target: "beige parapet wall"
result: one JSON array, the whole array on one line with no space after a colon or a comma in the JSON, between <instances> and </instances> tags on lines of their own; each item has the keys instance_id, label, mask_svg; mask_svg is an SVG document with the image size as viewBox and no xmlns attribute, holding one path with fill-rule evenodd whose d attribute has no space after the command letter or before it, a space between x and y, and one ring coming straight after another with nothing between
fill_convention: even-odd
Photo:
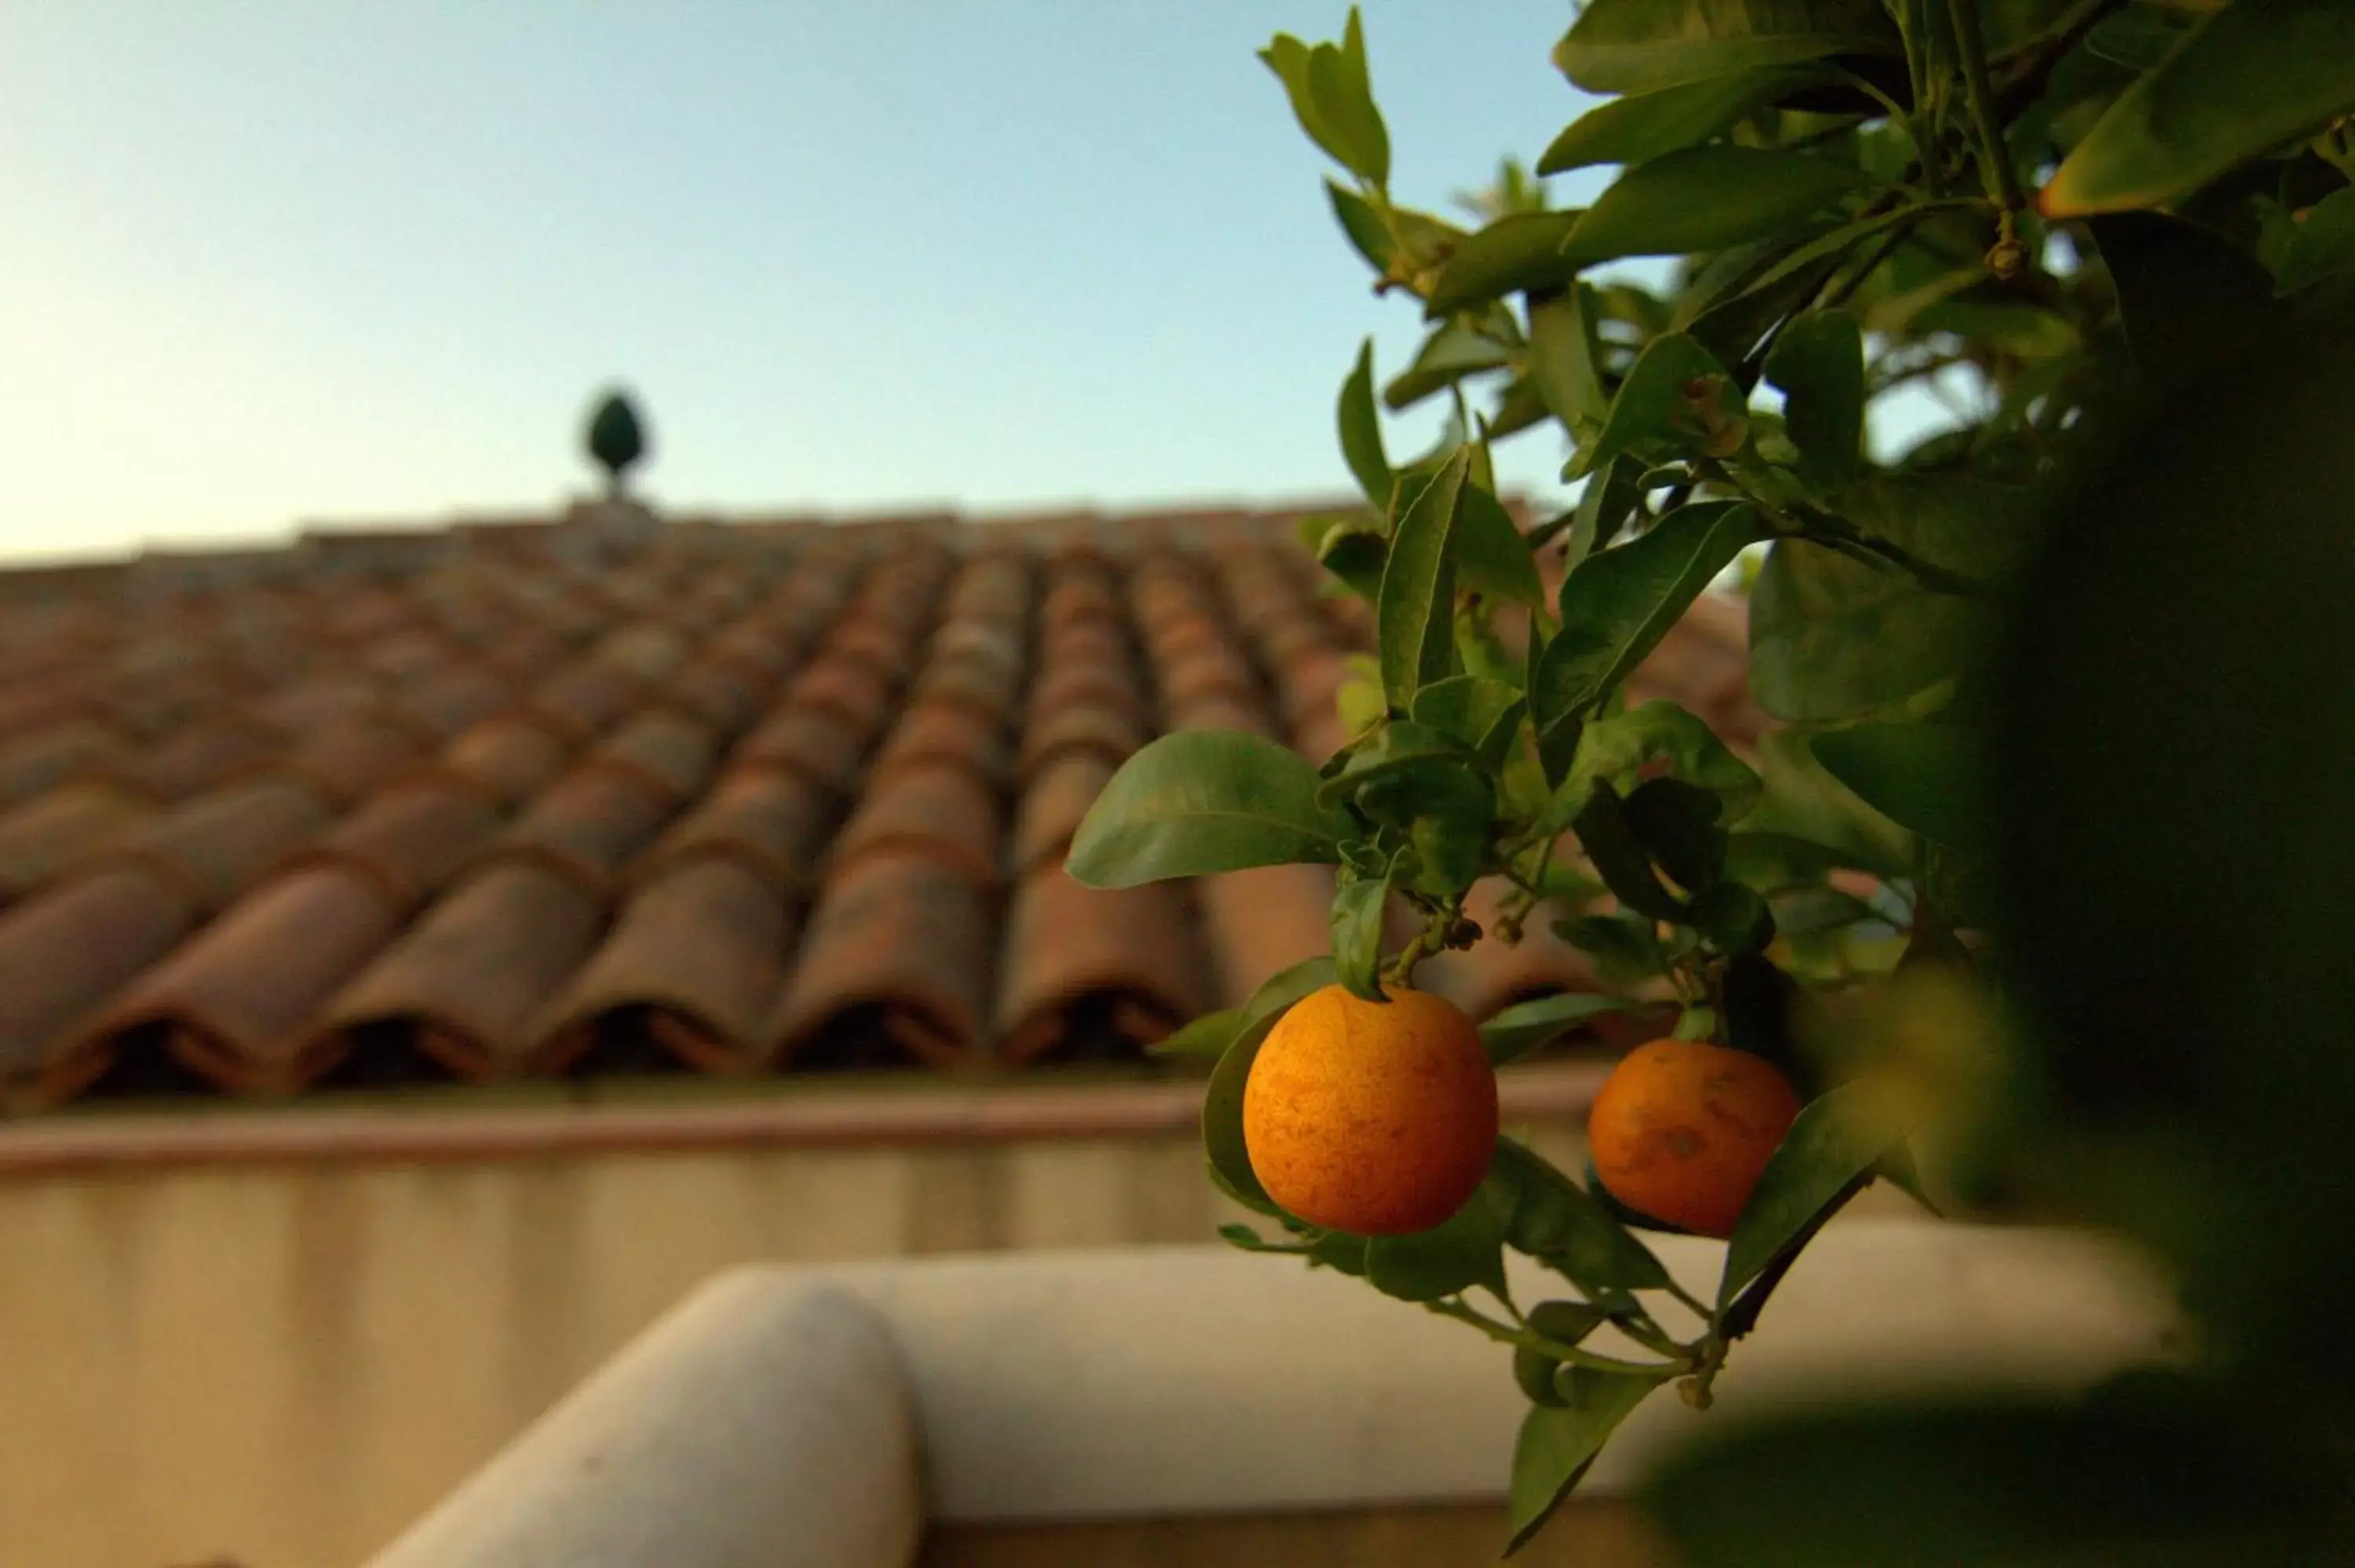
<instances>
[{"instance_id":1,"label":"beige parapet wall","mask_svg":"<svg viewBox=\"0 0 2355 1568\"><path fill-rule=\"evenodd\" d=\"M1324 1270L1213 1249L1160 1249L738 1269L707 1285L368 1565L372 1568L712 1568L753 1563L806 1568L898 1568L911 1561L924 1521L1183 1514L1498 1497L1523 1407L1499 1346ZM1649 1458L1693 1433L1798 1400L1873 1390L2072 1386L2162 1351L2170 1317L2163 1289L2130 1255L2097 1237L1859 1218L1830 1226L1794 1271L1718 1384L1718 1408L1704 1417L1663 1396L1640 1410L1589 1480L1595 1492L1621 1489ZM1723 1249L1668 1237L1656 1245L1681 1282L1705 1293ZM1559 1292L1559 1280L1526 1265L1511 1279L1524 1304Z\"/></svg>"}]
</instances>

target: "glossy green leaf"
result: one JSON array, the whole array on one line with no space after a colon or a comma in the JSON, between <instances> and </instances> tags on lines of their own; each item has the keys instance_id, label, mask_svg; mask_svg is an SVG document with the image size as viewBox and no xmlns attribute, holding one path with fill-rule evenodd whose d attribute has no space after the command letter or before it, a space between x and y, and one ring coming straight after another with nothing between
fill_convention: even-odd
<instances>
[{"instance_id":1,"label":"glossy green leaf","mask_svg":"<svg viewBox=\"0 0 2355 1568\"><path fill-rule=\"evenodd\" d=\"M1573 763L1540 823L1559 829L1576 816L1596 779L1607 780L1624 794L1636 789L1648 772L1665 763L1668 776L1710 791L1721 802L1721 821L1730 823L1745 815L1761 797L1761 777L1729 749L1704 721L1672 702L1657 698L1624 713L1591 722L1582 735Z\"/></svg>"},{"instance_id":2,"label":"glossy green leaf","mask_svg":"<svg viewBox=\"0 0 2355 1568\"><path fill-rule=\"evenodd\" d=\"M1901 56L1903 43L1880 0L1591 0L1554 52L1555 62L1573 84L1597 94L1648 92L1766 67L1847 55Z\"/></svg>"},{"instance_id":3,"label":"glossy green leaf","mask_svg":"<svg viewBox=\"0 0 2355 1568\"><path fill-rule=\"evenodd\" d=\"M1599 429L1607 414L1610 401L1600 378L1595 339L1584 285L1576 283L1558 293L1532 298L1529 309L1529 355L1530 378L1544 405L1575 439L1587 429Z\"/></svg>"},{"instance_id":4,"label":"glossy green leaf","mask_svg":"<svg viewBox=\"0 0 2355 1568\"><path fill-rule=\"evenodd\" d=\"M1552 923L1552 932L1593 959L1598 971L1607 982L1633 987L1657 979L1666 972L1667 964L1648 918L1624 910L1611 915L1585 915Z\"/></svg>"},{"instance_id":5,"label":"glossy green leaf","mask_svg":"<svg viewBox=\"0 0 2355 1568\"><path fill-rule=\"evenodd\" d=\"M1356 155L1349 166L1378 187L1386 185L1391 159L1386 129L1372 95L1359 10L1352 5L1339 48L1313 50L1309 63L1311 80L1319 101L1331 122L1340 128Z\"/></svg>"},{"instance_id":6,"label":"glossy green leaf","mask_svg":"<svg viewBox=\"0 0 2355 1568\"><path fill-rule=\"evenodd\" d=\"M1840 79L1828 69L1796 66L1744 71L1611 101L1590 110L1561 132L1536 164L1539 175L1550 175L1597 164L1632 164L1716 138L1744 115L1803 86Z\"/></svg>"},{"instance_id":7,"label":"glossy green leaf","mask_svg":"<svg viewBox=\"0 0 2355 1568\"><path fill-rule=\"evenodd\" d=\"M1460 448L1407 505L1395 528L1376 607L1377 634L1384 694L1394 711L1406 712L1419 688L1450 674L1455 576L1455 544L1469 461L1468 450Z\"/></svg>"},{"instance_id":8,"label":"glossy green leaf","mask_svg":"<svg viewBox=\"0 0 2355 1568\"><path fill-rule=\"evenodd\" d=\"M1666 1378L1660 1376L1612 1372L1579 1366L1567 1368L1557 1384L1562 1399L1560 1406L1533 1405L1524 1421L1515 1446L1508 1513L1510 1535L1506 1550L1508 1554L1525 1545L1575 1488L1611 1434Z\"/></svg>"},{"instance_id":9,"label":"glossy green leaf","mask_svg":"<svg viewBox=\"0 0 2355 1568\"><path fill-rule=\"evenodd\" d=\"M1752 687L1763 708L1778 718L1811 723L1857 717L1889 710L1956 676L1977 656L1993 624L1990 607L1982 599L1927 589L1907 570L1809 543L1785 539L1774 545L1751 594ZM2034 538L2034 500L2021 488L1957 475L1883 473L1849 488L1838 498L1838 510L1864 533L1889 541L1931 564L1982 580L1998 580L2016 567Z\"/></svg>"},{"instance_id":10,"label":"glossy green leaf","mask_svg":"<svg viewBox=\"0 0 2355 1568\"><path fill-rule=\"evenodd\" d=\"M1583 992L1566 992L1523 1001L1503 1009L1479 1026L1479 1034L1492 1065L1500 1065L1537 1050L1598 1017L1624 1012L1637 1005L1625 997Z\"/></svg>"},{"instance_id":11,"label":"glossy green leaf","mask_svg":"<svg viewBox=\"0 0 2355 1568\"><path fill-rule=\"evenodd\" d=\"M1582 444L1563 474L1565 479L1580 478L1626 452L1654 466L1705 451L1723 457L1739 449L1746 425L1744 400L1722 364L1692 336L1679 334L1659 336L1646 345L1614 395L1603 429L1593 441Z\"/></svg>"},{"instance_id":12,"label":"glossy green leaf","mask_svg":"<svg viewBox=\"0 0 2355 1568\"><path fill-rule=\"evenodd\" d=\"M1828 491L1853 479L1861 456L1866 394L1862 333L1854 317L1840 312L1817 310L1793 319L1780 333L1763 366L1766 380L1785 394L1784 418L1787 432L1799 451L1801 478L1811 486Z\"/></svg>"},{"instance_id":13,"label":"glossy green leaf","mask_svg":"<svg viewBox=\"0 0 2355 1568\"><path fill-rule=\"evenodd\" d=\"M1688 913L1682 902L1661 884L1647 852L1626 819L1624 801L1611 784L1597 781L1572 823L1582 848L1609 890L1625 908L1656 920L1681 921Z\"/></svg>"},{"instance_id":14,"label":"glossy green leaf","mask_svg":"<svg viewBox=\"0 0 2355 1568\"><path fill-rule=\"evenodd\" d=\"M1231 1197L1260 1213L1279 1213L1252 1170L1242 1132L1241 1106L1249 1074L1261 1044L1284 1012L1299 999L1336 982L1333 959L1321 955L1288 967L1263 982L1240 1009L1242 1020L1206 1086L1201 1125L1206 1157L1216 1184Z\"/></svg>"},{"instance_id":15,"label":"glossy green leaf","mask_svg":"<svg viewBox=\"0 0 2355 1568\"><path fill-rule=\"evenodd\" d=\"M1736 824L1746 833L1766 833L1806 842L1832 856L1836 863L1891 877L1913 874L1914 842L1910 834L1866 804L1822 767L1810 751L1805 733L1781 728L1760 736L1754 749L1762 791L1759 803Z\"/></svg>"},{"instance_id":16,"label":"glossy green leaf","mask_svg":"<svg viewBox=\"0 0 2355 1568\"><path fill-rule=\"evenodd\" d=\"M1329 807L1356 798L1378 821L1402 827L1419 808L1415 794L1418 789L1444 789L1444 773L1469 771L1473 765L1472 751L1452 733L1412 719L1393 716L1365 739L1319 785L1319 802ZM1407 789L1397 794L1395 814L1383 802L1384 797L1366 798L1366 786L1403 775Z\"/></svg>"},{"instance_id":17,"label":"glossy green leaf","mask_svg":"<svg viewBox=\"0 0 2355 1568\"><path fill-rule=\"evenodd\" d=\"M1356 365L1342 388L1337 412L1339 439L1344 456L1359 486L1374 507L1385 511L1391 506L1394 479L1383 443L1373 393L1372 343L1370 336L1363 342Z\"/></svg>"},{"instance_id":18,"label":"glossy green leaf","mask_svg":"<svg viewBox=\"0 0 2355 1568\"><path fill-rule=\"evenodd\" d=\"M1626 257L1686 255L1769 238L1878 180L1853 166L1806 153L1710 145L1674 151L1628 169L1597 198L1562 243L1562 254L1581 268Z\"/></svg>"},{"instance_id":19,"label":"glossy green leaf","mask_svg":"<svg viewBox=\"0 0 2355 1568\"><path fill-rule=\"evenodd\" d=\"M1714 793L1676 778L1657 778L1643 780L1625 798L1623 812L1631 833L1647 854L1678 885L1695 895L1718 885L1723 877L1726 833L1720 821L1722 803Z\"/></svg>"},{"instance_id":20,"label":"glossy green leaf","mask_svg":"<svg viewBox=\"0 0 2355 1568\"><path fill-rule=\"evenodd\" d=\"M1242 1008L1231 1008L1202 1014L1164 1038L1145 1047L1149 1054L1169 1056L1218 1056L1230 1047L1247 1022L1247 1015Z\"/></svg>"},{"instance_id":21,"label":"glossy green leaf","mask_svg":"<svg viewBox=\"0 0 2355 1568\"><path fill-rule=\"evenodd\" d=\"M1415 722L1444 731L1467 747L1491 768L1500 768L1525 709L1525 699L1517 688L1499 681L1469 674L1451 677L1421 689L1410 710Z\"/></svg>"},{"instance_id":22,"label":"glossy green leaf","mask_svg":"<svg viewBox=\"0 0 2355 1568\"><path fill-rule=\"evenodd\" d=\"M1444 323L1427 337L1411 366L1383 388L1383 404L1395 412L1444 391L1470 376L1507 367L1512 360L1508 348L1461 318Z\"/></svg>"},{"instance_id":23,"label":"glossy green leaf","mask_svg":"<svg viewBox=\"0 0 2355 1568\"><path fill-rule=\"evenodd\" d=\"M1716 577L1744 549L1763 537L1764 528L1754 510L1737 503L1710 503L1681 507L1638 538L1582 560L1565 578L1561 597L1561 626L1540 659L1529 694L1532 715L1544 724L1563 714L1587 711L1636 668Z\"/></svg>"},{"instance_id":24,"label":"glossy green leaf","mask_svg":"<svg viewBox=\"0 0 2355 1568\"><path fill-rule=\"evenodd\" d=\"M1563 546L1566 563L1572 568L1598 550L1608 546L1617 536L1642 498L1642 478L1648 466L1641 459L1622 455L1598 466L1590 473L1574 509L1572 525Z\"/></svg>"},{"instance_id":25,"label":"glossy green leaf","mask_svg":"<svg viewBox=\"0 0 2355 1568\"><path fill-rule=\"evenodd\" d=\"M1330 909L1331 942L1338 981L1358 997L1375 1001L1387 1001L1378 978L1390 883L1386 878L1368 877L1345 884L1337 890Z\"/></svg>"},{"instance_id":26,"label":"glossy green leaf","mask_svg":"<svg viewBox=\"0 0 2355 1568\"><path fill-rule=\"evenodd\" d=\"M1359 20L1353 7L1343 43L1309 46L1288 35L1277 35L1259 56L1283 82L1299 124L1318 146L1345 167L1378 186L1387 182L1390 155L1386 129L1371 97Z\"/></svg>"},{"instance_id":27,"label":"glossy green leaf","mask_svg":"<svg viewBox=\"0 0 2355 1568\"><path fill-rule=\"evenodd\" d=\"M1504 1232L1493 1203L1477 1192L1455 1214L1436 1227L1423 1232L1370 1237L1367 1250L1366 1277L1379 1291L1404 1300L1422 1302L1440 1299L1478 1287L1502 1296L1507 1289L1503 1258Z\"/></svg>"},{"instance_id":28,"label":"glossy green leaf","mask_svg":"<svg viewBox=\"0 0 2355 1568\"><path fill-rule=\"evenodd\" d=\"M1346 816L1318 805L1316 770L1292 748L1245 732L1204 729L1177 732L1151 742L1124 763L1082 820L1066 863L1067 873L1087 886L1108 888L1290 862L1333 863L1339 859L1339 842L1353 831Z\"/></svg>"},{"instance_id":29,"label":"glossy green leaf","mask_svg":"<svg viewBox=\"0 0 2355 1568\"><path fill-rule=\"evenodd\" d=\"M1494 601L1534 606L1543 599L1543 590L1525 536L1490 489L1478 482L1470 482L1461 491L1456 561L1458 587Z\"/></svg>"},{"instance_id":30,"label":"glossy green leaf","mask_svg":"<svg viewBox=\"0 0 2355 1568\"><path fill-rule=\"evenodd\" d=\"M1351 244L1377 273L1387 276L1392 270L1397 256L1397 244L1377 209L1362 196L1328 178L1324 183L1336 220Z\"/></svg>"},{"instance_id":31,"label":"glossy green leaf","mask_svg":"<svg viewBox=\"0 0 2355 1568\"><path fill-rule=\"evenodd\" d=\"M1527 1318L1529 1330L1557 1344L1573 1347L1609 1319L1609 1309L1591 1301L1549 1300L1531 1308ZM1517 1383L1532 1404L1560 1408L1567 1404L1565 1394L1556 1387L1556 1372L1563 1362L1530 1347L1515 1347L1512 1368Z\"/></svg>"},{"instance_id":32,"label":"glossy green leaf","mask_svg":"<svg viewBox=\"0 0 2355 1568\"><path fill-rule=\"evenodd\" d=\"M1775 938L1778 929L1775 914L1766 899L1738 881L1721 880L1696 894L1690 902L1687 921L1716 953L1742 956L1761 954Z\"/></svg>"},{"instance_id":33,"label":"glossy green leaf","mask_svg":"<svg viewBox=\"0 0 2355 1568\"><path fill-rule=\"evenodd\" d=\"M1206 1087L1201 1119L1202 1139L1208 1165L1216 1185L1230 1197L1256 1213L1273 1215L1281 1213L1252 1169L1243 1130L1242 1102L1252 1066L1266 1032L1252 1031L1240 1037L1220 1059Z\"/></svg>"},{"instance_id":34,"label":"glossy green leaf","mask_svg":"<svg viewBox=\"0 0 2355 1568\"><path fill-rule=\"evenodd\" d=\"M1569 280L1577 268L1562 255L1562 244L1582 219L1579 210L1516 214L1501 217L1460 241L1442 270L1426 304L1426 315L1434 318L1497 300L1512 293L1557 287Z\"/></svg>"},{"instance_id":35,"label":"glossy green leaf","mask_svg":"<svg viewBox=\"0 0 2355 1568\"><path fill-rule=\"evenodd\" d=\"M1739 1220L1730 1241L1717 1299L1722 1308L1788 1250L1819 1213L1912 1132L1911 1120L1881 1084L1861 1081L1834 1089L1806 1107L1770 1160Z\"/></svg>"},{"instance_id":36,"label":"glossy green leaf","mask_svg":"<svg viewBox=\"0 0 2355 1568\"><path fill-rule=\"evenodd\" d=\"M2303 138L2355 107L2355 8L2339 0L2268 0L2228 5L2211 15L2155 69L2135 79L2070 152L2039 197L2040 210L2050 218L2166 206L2196 191L2239 164Z\"/></svg>"},{"instance_id":37,"label":"glossy green leaf","mask_svg":"<svg viewBox=\"0 0 2355 1568\"><path fill-rule=\"evenodd\" d=\"M1336 519L1325 524L1314 549L1320 564L1356 594L1370 602L1376 600L1389 546L1380 520L1369 515Z\"/></svg>"},{"instance_id":38,"label":"glossy green leaf","mask_svg":"<svg viewBox=\"0 0 2355 1568\"><path fill-rule=\"evenodd\" d=\"M1500 1139L1485 1192L1495 1205L1510 1246L1547 1265L1593 1298L1613 1291L1658 1288L1669 1278L1655 1254L1597 1203L1593 1194L1513 1139Z\"/></svg>"},{"instance_id":39,"label":"glossy green leaf","mask_svg":"<svg viewBox=\"0 0 2355 1568\"><path fill-rule=\"evenodd\" d=\"M1814 735L1810 747L1826 769L1876 810L1910 831L1947 847L1969 853L1982 851L1987 842L1984 794L1979 777L1980 740L1969 726L1949 717L1869 724Z\"/></svg>"}]
</instances>

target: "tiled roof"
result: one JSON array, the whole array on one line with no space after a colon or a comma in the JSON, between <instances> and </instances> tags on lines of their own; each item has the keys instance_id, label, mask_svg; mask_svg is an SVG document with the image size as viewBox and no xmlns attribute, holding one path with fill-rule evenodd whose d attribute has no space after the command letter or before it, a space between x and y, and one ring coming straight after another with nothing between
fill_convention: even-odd
<instances>
[{"instance_id":1,"label":"tiled roof","mask_svg":"<svg viewBox=\"0 0 2355 1568\"><path fill-rule=\"evenodd\" d=\"M292 549L0 576L0 1083L16 1109L115 1089L278 1093L357 1083L677 1068L728 1075L910 1062L955 1067L1128 1054L1198 1011L1236 1001L1266 974L1325 946L1329 872L1287 866L1112 893L1079 887L1060 868L1078 820L1124 756L1165 729L1214 725L1274 735L1319 759L1345 738L1333 697L1370 630L1362 605L1325 596L1286 512L969 524L936 517L830 526L805 520L620 526L594 510L570 518L341 536L315 533ZM1739 605L1709 600L1671 636L1634 683L1752 734ZM1482 1013L1531 991L1591 983L1577 953L1539 932L1432 961L1425 980Z\"/></svg>"}]
</instances>

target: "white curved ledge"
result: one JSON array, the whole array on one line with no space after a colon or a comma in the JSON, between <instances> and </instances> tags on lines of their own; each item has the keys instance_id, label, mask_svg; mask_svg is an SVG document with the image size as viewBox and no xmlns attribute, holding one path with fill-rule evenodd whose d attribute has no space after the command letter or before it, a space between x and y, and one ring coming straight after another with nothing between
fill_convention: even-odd
<instances>
[{"instance_id":1,"label":"white curved ledge","mask_svg":"<svg viewBox=\"0 0 2355 1568\"><path fill-rule=\"evenodd\" d=\"M911 1560L924 1516L956 1520L1167 1515L1499 1497L1523 1406L1503 1347L1329 1272L1219 1248L903 1259L828 1269L743 1269L696 1295L370 1566L377 1568L709 1568L741 1564L899 1568ZM2171 1315L2159 1285L2123 1249L2086 1235L1860 1218L1834 1224L1809 1248L1718 1384L1718 1408L1704 1417L1663 1396L1638 1411L1588 1482L1595 1493L1622 1489L1650 1456L1698 1431L1791 1401L1881 1388L2066 1386L2161 1352ZM1721 1246L1660 1237L1656 1250L1697 1295L1712 1288ZM1524 1307L1567 1287L1518 1258L1511 1287Z\"/></svg>"}]
</instances>

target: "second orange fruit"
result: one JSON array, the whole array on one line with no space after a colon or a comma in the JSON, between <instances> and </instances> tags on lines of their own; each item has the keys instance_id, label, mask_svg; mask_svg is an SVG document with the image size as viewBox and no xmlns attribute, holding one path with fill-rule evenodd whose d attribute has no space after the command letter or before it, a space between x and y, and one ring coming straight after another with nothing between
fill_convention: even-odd
<instances>
[{"instance_id":1,"label":"second orange fruit","mask_svg":"<svg viewBox=\"0 0 2355 1568\"><path fill-rule=\"evenodd\" d=\"M1701 1043L1667 1038L1635 1049L1614 1068L1589 1112L1589 1140L1596 1176L1614 1199L1643 1214L1707 1236L1728 1237L1767 1164L1801 1109L1799 1096L1781 1072L1757 1054Z\"/></svg>"},{"instance_id":2,"label":"second orange fruit","mask_svg":"<svg viewBox=\"0 0 2355 1568\"><path fill-rule=\"evenodd\" d=\"M1321 1227L1361 1234L1397 1234L1428 1229L1448 1219L1476 1192L1489 1168L1499 1129L1495 1075L1470 1017L1442 997L1393 987L1387 1003L1369 1002L1334 984L1301 999L1279 1020L1260 1048L1246 1083L1242 1111L1244 1139L1252 1169L1273 1200L1290 1213Z\"/></svg>"}]
</instances>

